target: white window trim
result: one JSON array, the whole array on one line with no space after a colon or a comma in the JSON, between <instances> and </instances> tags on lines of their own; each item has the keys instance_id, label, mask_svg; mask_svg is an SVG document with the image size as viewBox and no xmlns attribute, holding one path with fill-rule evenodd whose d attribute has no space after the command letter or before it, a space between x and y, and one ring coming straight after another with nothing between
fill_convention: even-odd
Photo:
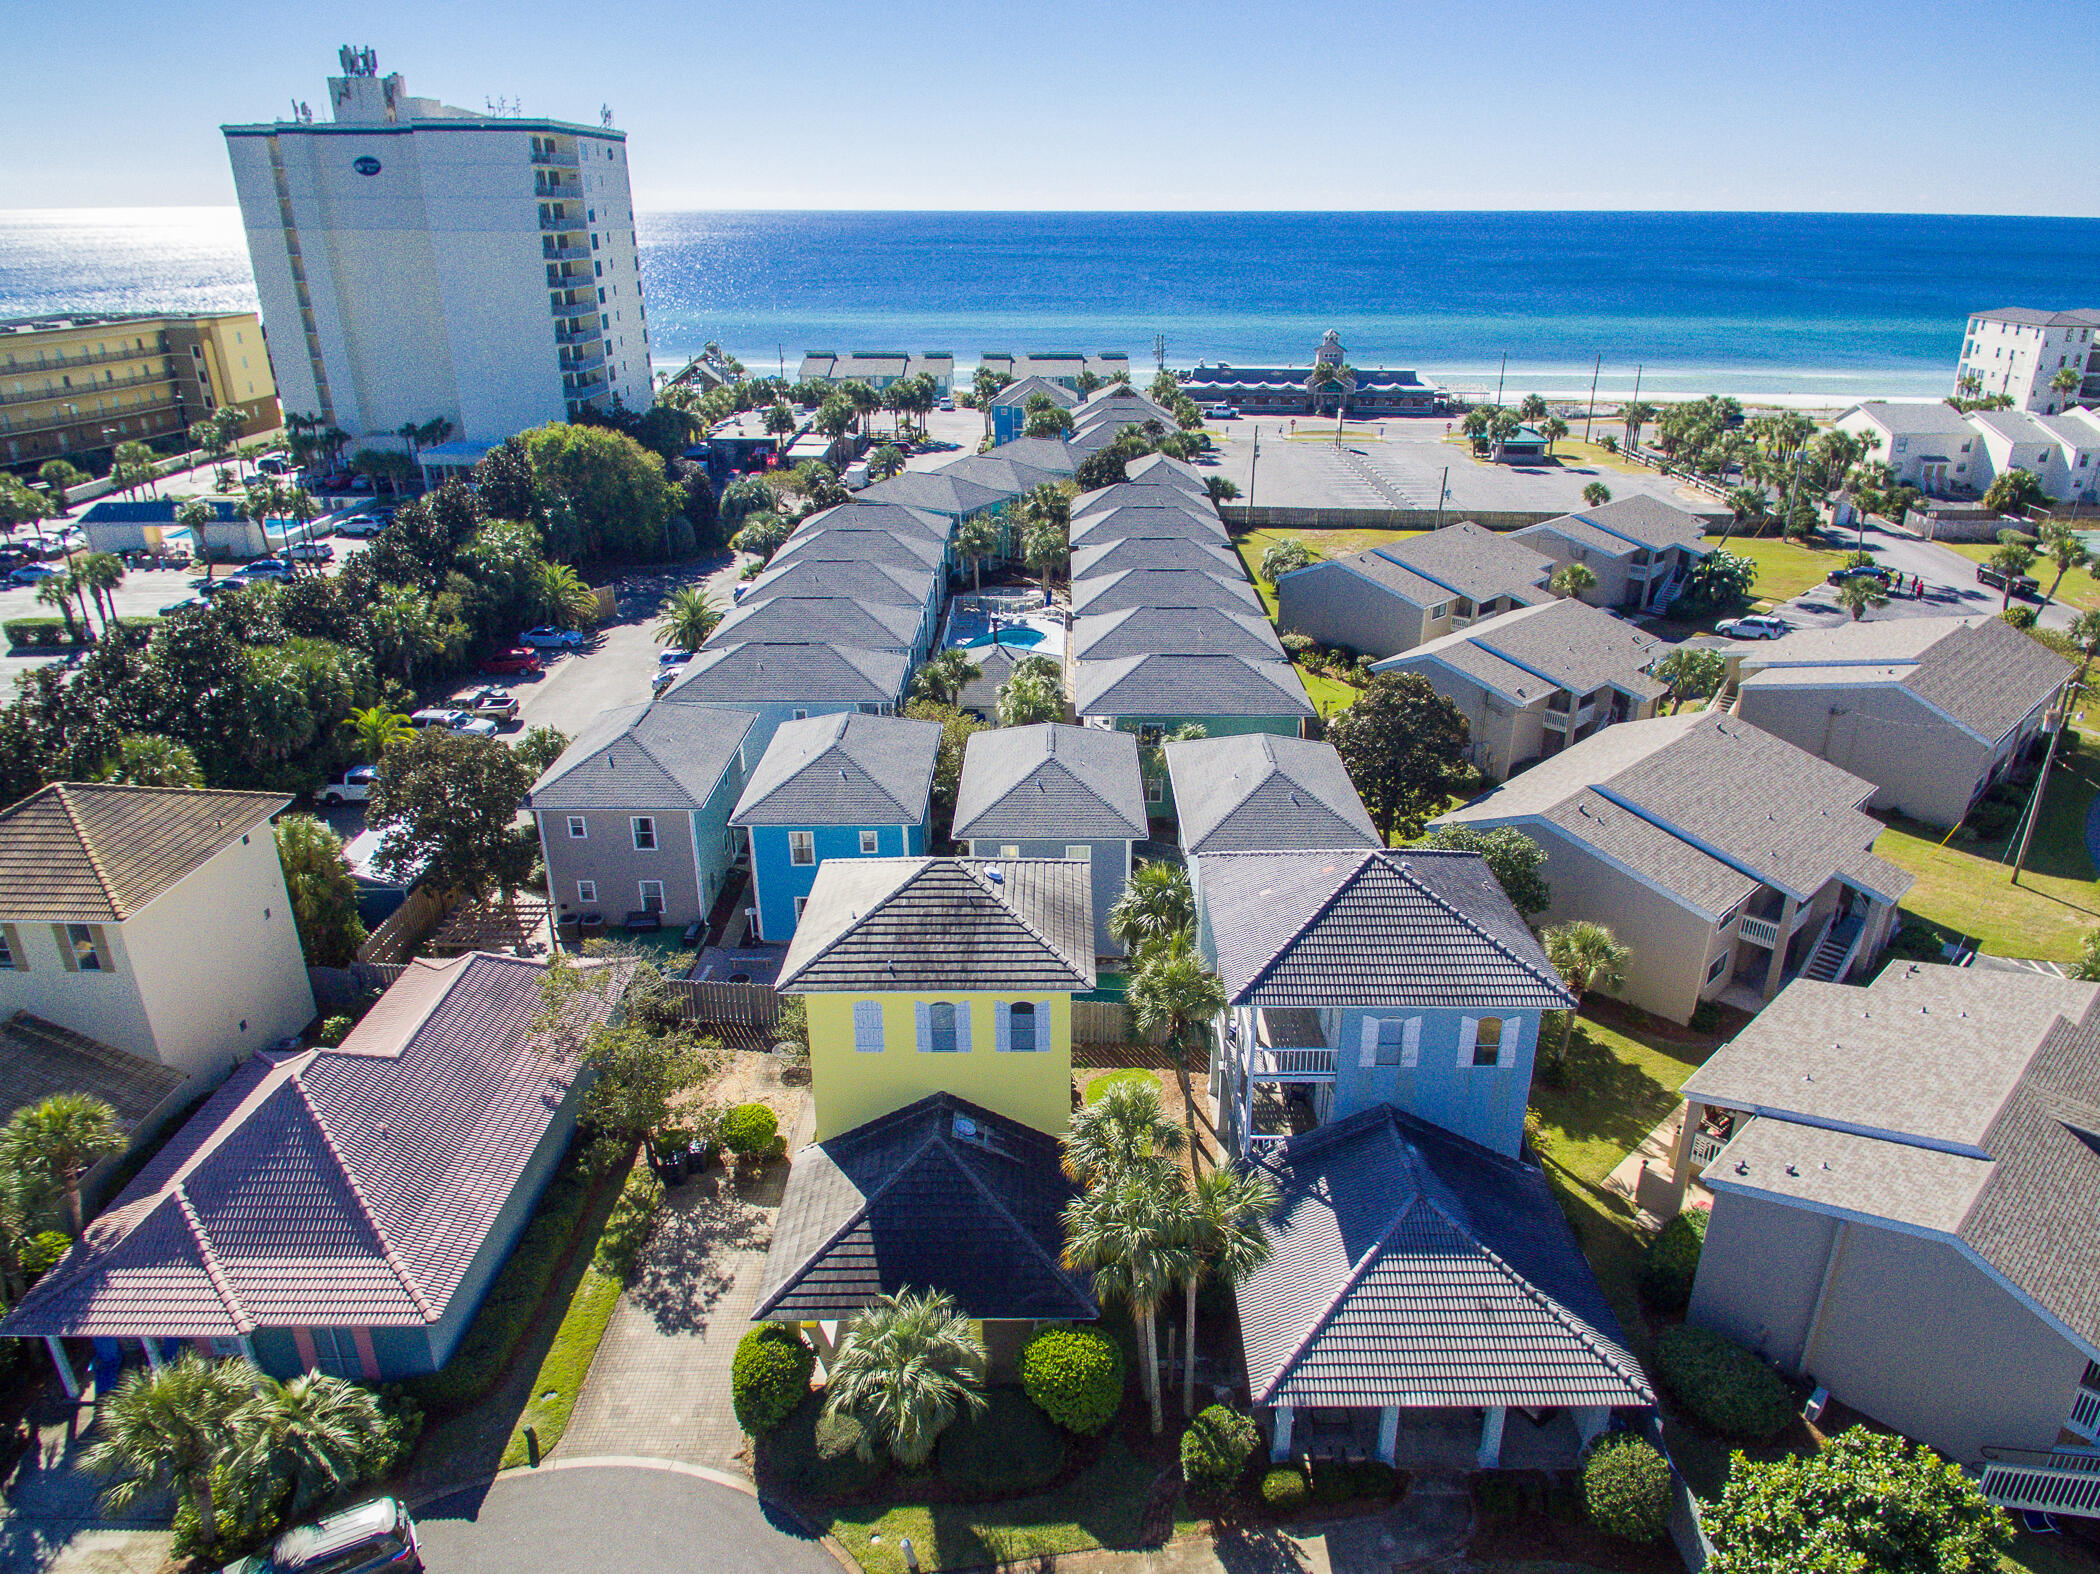
<instances>
[{"instance_id":1,"label":"white window trim","mask_svg":"<svg viewBox=\"0 0 2100 1574\"><path fill-rule=\"evenodd\" d=\"M579 815L569 815L567 819L568 834L570 839L587 839L587 820L585 816Z\"/></svg>"},{"instance_id":2,"label":"white window trim","mask_svg":"<svg viewBox=\"0 0 2100 1574\"><path fill-rule=\"evenodd\" d=\"M631 840L635 851L657 851L659 846L655 816L637 815L630 817ZM646 846L642 839L646 825L648 840Z\"/></svg>"},{"instance_id":3,"label":"white window trim","mask_svg":"<svg viewBox=\"0 0 2100 1574\"><path fill-rule=\"evenodd\" d=\"M994 1003L995 1048L999 1053L1040 1053L1050 1048L1049 1025L1051 1021L1052 1001L1044 1000L999 1001ZM1029 1005L1033 1017L1035 1042L1030 1049L1016 1050L1012 1040L1012 1011L1018 1005Z\"/></svg>"},{"instance_id":4,"label":"white window trim","mask_svg":"<svg viewBox=\"0 0 2100 1574\"><path fill-rule=\"evenodd\" d=\"M1461 1018L1457 1055L1457 1065L1460 1070L1473 1069L1473 1058L1478 1032L1478 1019L1468 1016Z\"/></svg>"},{"instance_id":5,"label":"white window trim","mask_svg":"<svg viewBox=\"0 0 2100 1574\"><path fill-rule=\"evenodd\" d=\"M1067 844L1064 848L1064 858L1069 861L1078 861L1086 863L1091 867L1093 859L1093 848L1087 844Z\"/></svg>"},{"instance_id":6,"label":"white window trim","mask_svg":"<svg viewBox=\"0 0 2100 1574\"><path fill-rule=\"evenodd\" d=\"M651 888L654 888L656 900L660 904L654 911L661 912L665 910L663 905L665 901L663 880L639 880L637 884L638 896L642 910L649 911L648 905Z\"/></svg>"},{"instance_id":7,"label":"white window trim","mask_svg":"<svg viewBox=\"0 0 2100 1574\"><path fill-rule=\"evenodd\" d=\"M873 856L879 854L879 830L863 829L859 833L859 851L862 856Z\"/></svg>"},{"instance_id":8,"label":"white window trim","mask_svg":"<svg viewBox=\"0 0 2100 1574\"><path fill-rule=\"evenodd\" d=\"M596 903L597 899L595 880L577 880L577 900L581 903Z\"/></svg>"},{"instance_id":9,"label":"white window trim","mask_svg":"<svg viewBox=\"0 0 2100 1574\"><path fill-rule=\"evenodd\" d=\"M817 862L815 851L813 830L790 830L788 836L790 867L813 867ZM798 846L798 838L806 839L809 855L806 860L797 856Z\"/></svg>"},{"instance_id":10,"label":"white window trim","mask_svg":"<svg viewBox=\"0 0 2100 1574\"><path fill-rule=\"evenodd\" d=\"M922 1053L970 1053L975 1049L970 1018L970 1005L969 1001L941 1002L918 1001L914 1005L917 1049ZM956 1047L954 1051L934 1050L931 1022L931 1006L937 1003L954 1005Z\"/></svg>"}]
</instances>

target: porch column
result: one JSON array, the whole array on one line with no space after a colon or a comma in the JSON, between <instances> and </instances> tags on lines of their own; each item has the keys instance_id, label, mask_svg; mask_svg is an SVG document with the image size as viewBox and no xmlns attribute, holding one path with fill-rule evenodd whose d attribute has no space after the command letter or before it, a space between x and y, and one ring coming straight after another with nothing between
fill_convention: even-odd
<instances>
[{"instance_id":1,"label":"porch column","mask_svg":"<svg viewBox=\"0 0 2100 1574\"><path fill-rule=\"evenodd\" d=\"M1671 1154L1672 1185L1675 1195L1681 1199L1691 1178L1693 1139L1703 1118L1706 1107L1698 1101L1687 1100L1684 1106L1683 1118L1673 1143Z\"/></svg>"},{"instance_id":2,"label":"porch column","mask_svg":"<svg viewBox=\"0 0 2100 1574\"><path fill-rule=\"evenodd\" d=\"M154 1338L149 1336L141 1340L149 1367L155 1373L160 1372L164 1366Z\"/></svg>"},{"instance_id":3,"label":"porch column","mask_svg":"<svg viewBox=\"0 0 2100 1574\"><path fill-rule=\"evenodd\" d=\"M1397 1433L1399 1421L1399 1407L1389 1405L1381 1410L1376 1458L1389 1466L1395 1463L1397 1448Z\"/></svg>"},{"instance_id":4,"label":"porch column","mask_svg":"<svg viewBox=\"0 0 2100 1574\"><path fill-rule=\"evenodd\" d=\"M1286 1462L1290 1457L1290 1448L1293 1426L1294 1407L1278 1404L1272 1410L1272 1432L1271 1455L1272 1462ZM62 1353L59 1358L63 1362Z\"/></svg>"},{"instance_id":5,"label":"porch column","mask_svg":"<svg viewBox=\"0 0 2100 1574\"><path fill-rule=\"evenodd\" d=\"M1498 1467L1506 1414L1505 1407L1492 1407L1485 1412L1477 1461L1479 1468L1490 1469Z\"/></svg>"},{"instance_id":6,"label":"porch column","mask_svg":"<svg viewBox=\"0 0 2100 1574\"><path fill-rule=\"evenodd\" d=\"M1600 1435L1609 1424L1610 1409L1603 1406L1582 1407L1572 1412L1581 1443L1585 1448Z\"/></svg>"},{"instance_id":7,"label":"porch column","mask_svg":"<svg viewBox=\"0 0 2100 1574\"><path fill-rule=\"evenodd\" d=\"M44 1341L50 1353L68 1398L77 1402L81 1396L80 1384L60 1338L53 1336L46 1336Z\"/></svg>"},{"instance_id":8,"label":"porch column","mask_svg":"<svg viewBox=\"0 0 2100 1574\"><path fill-rule=\"evenodd\" d=\"M1786 896L1776 926L1777 933L1761 994L1768 1003L1779 991L1783 982L1786 954L1800 906L1796 900Z\"/></svg>"}]
</instances>

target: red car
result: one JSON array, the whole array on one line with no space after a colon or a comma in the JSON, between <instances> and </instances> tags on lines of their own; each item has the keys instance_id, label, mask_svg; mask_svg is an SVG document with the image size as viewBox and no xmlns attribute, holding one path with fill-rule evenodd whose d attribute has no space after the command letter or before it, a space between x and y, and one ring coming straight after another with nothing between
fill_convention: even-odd
<instances>
[{"instance_id":1,"label":"red car","mask_svg":"<svg viewBox=\"0 0 2100 1574\"><path fill-rule=\"evenodd\" d=\"M481 671L491 675L514 675L537 674L543 669L540 658L534 650L524 647L512 647L494 653L481 663Z\"/></svg>"}]
</instances>

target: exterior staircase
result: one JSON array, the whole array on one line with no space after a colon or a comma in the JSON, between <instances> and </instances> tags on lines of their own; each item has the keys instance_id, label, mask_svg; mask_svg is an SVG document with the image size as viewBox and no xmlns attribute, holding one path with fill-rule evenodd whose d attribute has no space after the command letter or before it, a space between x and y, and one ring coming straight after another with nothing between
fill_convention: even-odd
<instances>
[{"instance_id":1,"label":"exterior staircase","mask_svg":"<svg viewBox=\"0 0 2100 1574\"><path fill-rule=\"evenodd\" d=\"M1853 944L1864 924L1863 916L1853 913L1845 916L1832 924L1808 962L1802 976L1817 982L1837 982L1852 952Z\"/></svg>"}]
</instances>

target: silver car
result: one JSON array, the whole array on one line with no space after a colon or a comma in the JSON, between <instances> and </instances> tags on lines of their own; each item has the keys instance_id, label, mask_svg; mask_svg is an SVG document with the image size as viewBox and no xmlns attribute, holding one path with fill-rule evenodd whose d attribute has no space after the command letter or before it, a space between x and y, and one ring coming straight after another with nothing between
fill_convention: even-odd
<instances>
[{"instance_id":1,"label":"silver car","mask_svg":"<svg viewBox=\"0 0 2100 1574\"><path fill-rule=\"evenodd\" d=\"M481 737L494 738L499 731L496 722L475 717L460 709L433 707L419 710L411 716L411 723L418 728L440 728Z\"/></svg>"}]
</instances>

